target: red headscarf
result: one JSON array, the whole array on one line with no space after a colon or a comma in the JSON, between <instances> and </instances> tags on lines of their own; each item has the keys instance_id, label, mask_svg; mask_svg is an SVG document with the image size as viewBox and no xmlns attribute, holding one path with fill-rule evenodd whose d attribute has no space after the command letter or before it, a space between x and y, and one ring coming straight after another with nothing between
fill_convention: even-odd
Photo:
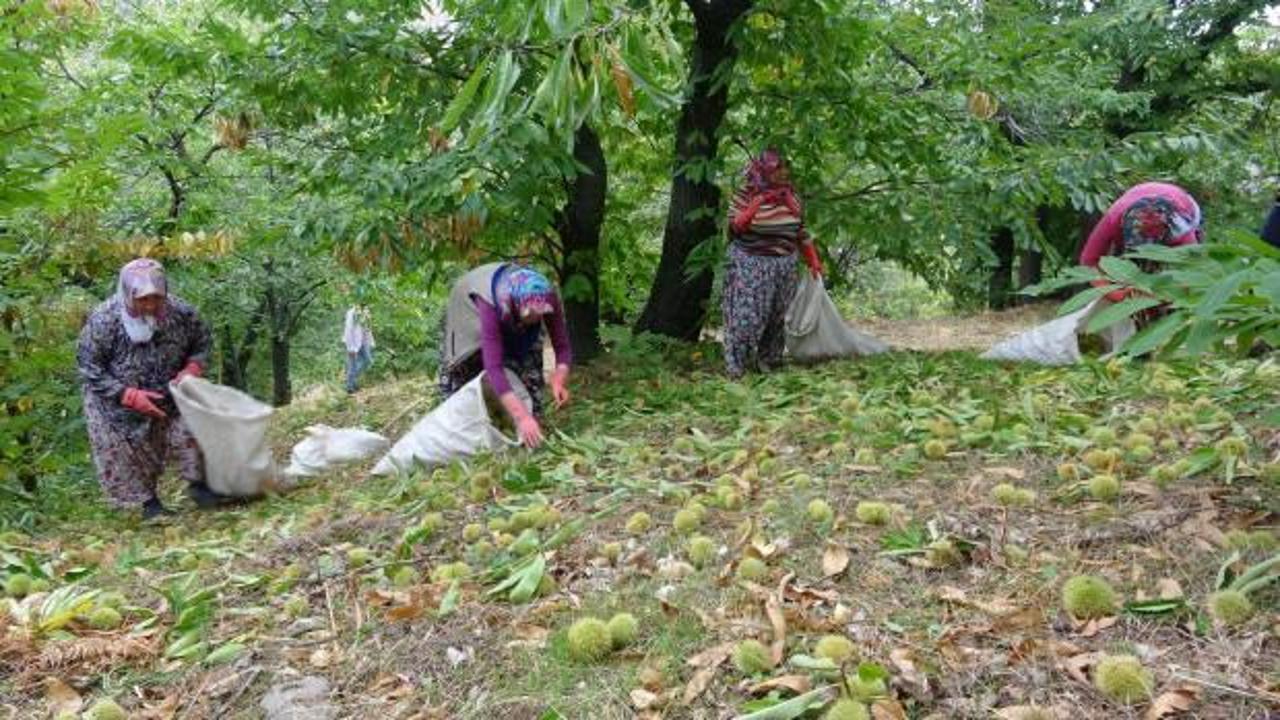
<instances>
[{"instance_id":1,"label":"red headscarf","mask_svg":"<svg viewBox=\"0 0 1280 720\"><path fill-rule=\"evenodd\" d=\"M784 181L777 178L778 172L786 166L785 160L779 151L773 148L766 148L756 157L749 161L744 170L744 184L750 198L772 193L773 197L768 201L785 203L798 216L801 211L799 201L789 180Z\"/></svg>"}]
</instances>

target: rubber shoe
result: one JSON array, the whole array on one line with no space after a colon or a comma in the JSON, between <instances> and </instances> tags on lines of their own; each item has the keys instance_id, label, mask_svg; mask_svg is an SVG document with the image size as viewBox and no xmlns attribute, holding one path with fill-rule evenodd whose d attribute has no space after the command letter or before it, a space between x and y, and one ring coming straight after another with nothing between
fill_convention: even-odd
<instances>
[{"instance_id":1,"label":"rubber shoe","mask_svg":"<svg viewBox=\"0 0 1280 720\"><path fill-rule=\"evenodd\" d=\"M209 509L227 506L237 502L236 498L220 494L213 491L204 483L191 485L188 490L188 494L196 505L202 509Z\"/></svg>"}]
</instances>

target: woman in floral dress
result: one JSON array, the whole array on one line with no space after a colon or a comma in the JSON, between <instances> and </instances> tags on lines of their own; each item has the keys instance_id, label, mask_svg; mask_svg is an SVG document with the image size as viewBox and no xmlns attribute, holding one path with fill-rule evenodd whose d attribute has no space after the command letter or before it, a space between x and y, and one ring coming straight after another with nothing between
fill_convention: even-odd
<instances>
[{"instance_id":1,"label":"woman in floral dress","mask_svg":"<svg viewBox=\"0 0 1280 720\"><path fill-rule=\"evenodd\" d=\"M187 482L190 495L203 508L226 500L206 486L202 454L184 423L168 391L168 384L201 374L208 361L210 332L193 307L167 292L166 278L160 263L151 259L136 259L122 267L115 295L98 306L89 317L79 339L77 363L83 386L84 413L98 479L111 504L125 508L141 507L145 520L169 513L159 499L156 486L168 460L175 459L180 477Z\"/></svg>"},{"instance_id":2,"label":"woman in floral dress","mask_svg":"<svg viewBox=\"0 0 1280 720\"><path fill-rule=\"evenodd\" d=\"M728 227L730 241L722 301L725 357L728 375L740 379L752 365L766 371L781 364L785 343L785 313L796 293L797 281L795 263L797 252L801 253L814 277L821 277L822 266L812 240L805 231L800 203L791 184L788 166L777 150L767 149L745 167L743 185L735 195L730 208Z\"/></svg>"}]
</instances>

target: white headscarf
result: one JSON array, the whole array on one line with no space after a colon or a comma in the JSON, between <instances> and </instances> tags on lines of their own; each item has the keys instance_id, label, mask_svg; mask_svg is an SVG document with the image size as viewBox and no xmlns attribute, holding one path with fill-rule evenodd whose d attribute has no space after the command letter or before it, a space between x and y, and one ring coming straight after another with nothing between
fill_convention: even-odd
<instances>
[{"instance_id":1,"label":"white headscarf","mask_svg":"<svg viewBox=\"0 0 1280 720\"><path fill-rule=\"evenodd\" d=\"M135 304L136 299L152 295L167 296L167 284L163 268L158 261L148 258L140 258L127 263L120 271L117 293L120 303L120 316L127 335L134 344L142 344L150 342L160 318L163 316L163 308L157 315L144 315L139 312Z\"/></svg>"}]
</instances>

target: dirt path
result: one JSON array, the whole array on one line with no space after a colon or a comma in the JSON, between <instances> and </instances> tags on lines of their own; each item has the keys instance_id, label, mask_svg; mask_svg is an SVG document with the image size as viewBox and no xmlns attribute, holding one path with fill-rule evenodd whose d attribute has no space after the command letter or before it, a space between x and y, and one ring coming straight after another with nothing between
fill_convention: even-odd
<instances>
[{"instance_id":1,"label":"dirt path","mask_svg":"<svg viewBox=\"0 0 1280 720\"><path fill-rule=\"evenodd\" d=\"M897 348L925 351L963 350L984 350L1013 334L1031 328L1053 317L1056 313L1057 304L1041 303L1007 310L974 315L917 320L864 319L854 321L854 325L872 334Z\"/></svg>"}]
</instances>

